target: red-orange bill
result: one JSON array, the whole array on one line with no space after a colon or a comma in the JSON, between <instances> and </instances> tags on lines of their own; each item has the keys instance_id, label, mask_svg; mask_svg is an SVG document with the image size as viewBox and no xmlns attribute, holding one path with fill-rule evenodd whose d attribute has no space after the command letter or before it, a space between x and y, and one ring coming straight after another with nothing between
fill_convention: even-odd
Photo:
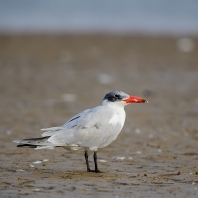
<instances>
[{"instance_id":1,"label":"red-orange bill","mask_svg":"<svg viewBox=\"0 0 198 198\"><path fill-rule=\"evenodd\" d=\"M122 100L125 101L127 103L148 103L148 101L142 98L135 96L130 96L129 98Z\"/></svg>"}]
</instances>

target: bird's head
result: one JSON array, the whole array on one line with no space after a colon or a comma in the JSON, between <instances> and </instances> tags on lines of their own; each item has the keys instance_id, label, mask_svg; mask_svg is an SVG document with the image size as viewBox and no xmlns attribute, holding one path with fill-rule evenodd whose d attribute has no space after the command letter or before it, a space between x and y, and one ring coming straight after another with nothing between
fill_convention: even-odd
<instances>
[{"instance_id":1,"label":"bird's head","mask_svg":"<svg viewBox=\"0 0 198 198\"><path fill-rule=\"evenodd\" d=\"M113 91L108 93L107 93L104 98L103 101L103 105L110 104L116 104L122 106L124 106L128 104L135 103L148 103L148 101L142 98L135 96L131 96L121 91Z\"/></svg>"}]
</instances>

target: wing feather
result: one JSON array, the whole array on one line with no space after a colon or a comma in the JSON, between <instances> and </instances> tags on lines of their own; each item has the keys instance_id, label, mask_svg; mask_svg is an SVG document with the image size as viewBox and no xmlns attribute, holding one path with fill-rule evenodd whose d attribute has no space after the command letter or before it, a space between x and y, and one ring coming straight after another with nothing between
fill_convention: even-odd
<instances>
[{"instance_id":1,"label":"wing feather","mask_svg":"<svg viewBox=\"0 0 198 198\"><path fill-rule=\"evenodd\" d=\"M110 110L106 107L100 106L80 114L80 117L76 115L77 118L75 120L71 120L76 117L74 115L74 117L70 119L72 123L73 122L75 121L75 126L72 128L62 127L62 129L53 134L48 140L48 142L50 142L54 144L69 145L74 144L82 147L97 147L96 143L101 144L104 140L108 139L110 134L112 134L112 128L108 126L109 122L111 119L113 115L113 111ZM108 133L104 132L105 127L108 131Z\"/></svg>"}]
</instances>

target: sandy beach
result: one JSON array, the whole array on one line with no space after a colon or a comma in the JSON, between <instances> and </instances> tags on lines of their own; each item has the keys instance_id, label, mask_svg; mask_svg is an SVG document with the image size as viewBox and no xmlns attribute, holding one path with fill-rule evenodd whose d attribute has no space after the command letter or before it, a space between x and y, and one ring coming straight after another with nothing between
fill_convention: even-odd
<instances>
[{"instance_id":1,"label":"sandy beach","mask_svg":"<svg viewBox=\"0 0 198 198\"><path fill-rule=\"evenodd\" d=\"M198 38L125 36L107 35L61 35L57 36L47 35L27 36L0 36L0 154L0 197L51 197L55 198L68 197L104 197L165 198L180 197L196 198L198 194L198 46ZM64 124L70 117L88 108L100 105L105 94L112 90L120 90L132 95L137 95L148 100L149 104L134 104L126 107L126 120L124 128L116 140L106 148L98 150L99 167L103 174L87 173L83 152L70 152L62 148L57 148L53 150L36 150L28 148L16 148L16 144L10 142L14 139L31 138L40 137L40 129ZM90 162L93 167L93 160L90 155Z\"/></svg>"}]
</instances>

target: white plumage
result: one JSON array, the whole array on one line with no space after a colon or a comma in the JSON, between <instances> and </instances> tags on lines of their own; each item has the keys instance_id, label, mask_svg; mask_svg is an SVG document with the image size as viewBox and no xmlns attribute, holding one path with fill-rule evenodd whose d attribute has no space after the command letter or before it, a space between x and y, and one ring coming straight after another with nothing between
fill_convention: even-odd
<instances>
[{"instance_id":1,"label":"white plumage","mask_svg":"<svg viewBox=\"0 0 198 198\"><path fill-rule=\"evenodd\" d=\"M53 143L57 146L61 146L76 147L75 150L82 147L92 150L97 150L98 148L102 148L106 146L116 139L122 128L124 124L125 118L125 112L123 106L114 107L108 102L107 105L96 107L92 109L87 110L77 115L63 125L64 126L54 128L42 129L43 131L47 131L42 134L43 137L52 136L48 140L49 143Z\"/></svg>"},{"instance_id":2,"label":"white plumage","mask_svg":"<svg viewBox=\"0 0 198 198\"><path fill-rule=\"evenodd\" d=\"M14 140L15 143L19 143L18 147L19 146L25 146L36 147L36 149L48 148L59 147L63 147L67 149L73 150L77 150L81 149L85 150L85 156L87 167L87 171L91 171L89 167L88 158L88 150L94 151L95 172L99 172L97 165L97 157L96 152L98 148L103 148L108 145L115 140L122 129L125 121L125 115L124 106L130 103L143 103L148 102L141 98L134 96L130 96L123 92L119 91L115 91L107 94L103 100L102 105L91 109L88 109L76 115L66 122L63 126L41 129L45 133L41 134L43 138L30 139L22 140Z\"/></svg>"}]
</instances>

